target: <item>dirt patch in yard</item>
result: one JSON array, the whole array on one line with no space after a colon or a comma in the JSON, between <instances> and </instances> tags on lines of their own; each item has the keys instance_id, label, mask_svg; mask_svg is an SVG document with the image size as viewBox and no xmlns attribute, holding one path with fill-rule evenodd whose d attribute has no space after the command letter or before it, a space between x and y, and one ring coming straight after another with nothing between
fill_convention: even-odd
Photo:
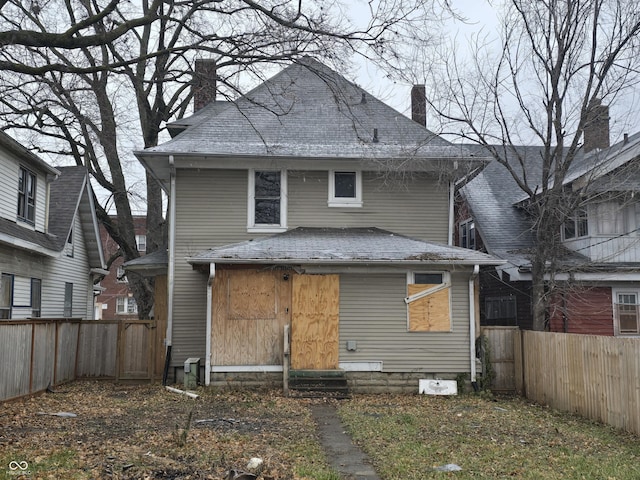
<instances>
[{"instance_id":1,"label":"dirt patch in yard","mask_svg":"<svg viewBox=\"0 0 640 480\"><path fill-rule=\"evenodd\" d=\"M251 457L263 458L262 478L299 478L295 471L303 463L298 456L305 456L321 470L326 467L315 433L315 425L305 401L286 398L278 391L219 393L212 389L201 391L199 400L166 391L161 386L126 386L100 382L78 382L57 388L55 393L49 393L0 405L0 478L19 478L20 467L26 465L25 478L192 479L223 479L230 469L244 470Z\"/></svg>"}]
</instances>

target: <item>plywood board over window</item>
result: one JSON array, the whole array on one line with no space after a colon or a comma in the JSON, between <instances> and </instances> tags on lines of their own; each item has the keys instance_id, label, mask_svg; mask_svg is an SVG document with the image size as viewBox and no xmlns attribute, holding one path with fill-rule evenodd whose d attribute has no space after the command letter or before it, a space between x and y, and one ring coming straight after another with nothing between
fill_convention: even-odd
<instances>
[{"instance_id":1,"label":"plywood board over window","mask_svg":"<svg viewBox=\"0 0 640 480\"><path fill-rule=\"evenodd\" d=\"M450 286L445 284L409 284L407 301L408 309L408 330L411 332L451 332Z\"/></svg>"}]
</instances>

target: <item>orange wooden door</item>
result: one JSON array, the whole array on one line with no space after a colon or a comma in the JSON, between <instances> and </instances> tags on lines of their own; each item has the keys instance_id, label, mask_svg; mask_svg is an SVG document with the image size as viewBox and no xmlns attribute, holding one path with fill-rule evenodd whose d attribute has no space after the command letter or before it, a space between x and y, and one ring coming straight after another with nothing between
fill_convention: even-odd
<instances>
[{"instance_id":1,"label":"orange wooden door","mask_svg":"<svg viewBox=\"0 0 640 480\"><path fill-rule=\"evenodd\" d=\"M339 334L339 275L294 275L292 289L291 362L291 369L329 370L338 368Z\"/></svg>"}]
</instances>

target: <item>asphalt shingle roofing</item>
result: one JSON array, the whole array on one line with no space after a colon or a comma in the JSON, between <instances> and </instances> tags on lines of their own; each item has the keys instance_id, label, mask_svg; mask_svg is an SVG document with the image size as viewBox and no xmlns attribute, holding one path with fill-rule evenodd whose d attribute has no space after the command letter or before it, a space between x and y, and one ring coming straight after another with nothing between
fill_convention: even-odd
<instances>
[{"instance_id":1,"label":"asphalt shingle roofing","mask_svg":"<svg viewBox=\"0 0 640 480\"><path fill-rule=\"evenodd\" d=\"M401 263L448 264L498 264L502 262L482 252L418 240L373 227L367 228L322 228L300 227L283 233L203 251L188 259L191 264L208 263L317 263L321 264L348 263L374 263L397 264Z\"/></svg>"},{"instance_id":2,"label":"asphalt shingle roofing","mask_svg":"<svg viewBox=\"0 0 640 480\"><path fill-rule=\"evenodd\" d=\"M168 142L137 153L144 156L176 154L185 155L341 158L396 158L451 159L469 157L464 149L441 138L372 96L324 65L310 58L306 58L288 67L245 95L221 108L214 102L189 119L174 123L188 125L187 129Z\"/></svg>"}]
</instances>

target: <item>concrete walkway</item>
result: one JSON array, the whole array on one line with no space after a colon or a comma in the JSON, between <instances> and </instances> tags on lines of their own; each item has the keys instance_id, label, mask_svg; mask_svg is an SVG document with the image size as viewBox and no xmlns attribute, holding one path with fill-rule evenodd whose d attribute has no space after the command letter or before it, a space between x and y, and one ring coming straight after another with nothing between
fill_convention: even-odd
<instances>
[{"instance_id":1,"label":"concrete walkway","mask_svg":"<svg viewBox=\"0 0 640 480\"><path fill-rule=\"evenodd\" d=\"M311 405L311 412L317 424L320 438L328 459L332 466L344 479L353 480L380 480L366 456L358 446L354 444L347 434L337 414L336 408L332 405L323 403Z\"/></svg>"}]
</instances>

